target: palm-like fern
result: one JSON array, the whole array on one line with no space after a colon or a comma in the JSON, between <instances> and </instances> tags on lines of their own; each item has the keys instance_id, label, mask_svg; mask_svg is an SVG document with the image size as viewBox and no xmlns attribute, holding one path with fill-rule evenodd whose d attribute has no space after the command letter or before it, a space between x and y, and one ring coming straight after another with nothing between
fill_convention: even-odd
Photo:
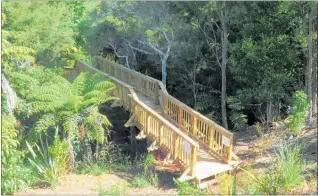
<instances>
[{"instance_id":1,"label":"palm-like fern","mask_svg":"<svg viewBox=\"0 0 318 196\"><path fill-rule=\"evenodd\" d=\"M110 81L102 79L102 75L96 74L91 76L89 73L81 73L72 83L60 76L56 76L52 78L51 82L37 88L33 92L29 94L28 98L30 101L30 114L42 114L41 118L37 121L34 128L36 132L45 131L50 127L57 125L59 122L63 127L65 132L68 132L71 137L78 134L80 130L79 125L84 125L84 129L88 132L88 136L94 139L100 143L103 143L105 139L105 129L111 125L107 118L98 112L98 106L102 103L117 99L116 97L110 96L110 93L115 87Z\"/></svg>"},{"instance_id":2,"label":"palm-like fern","mask_svg":"<svg viewBox=\"0 0 318 196\"><path fill-rule=\"evenodd\" d=\"M21 46L17 46L9 42L8 39L10 38L11 34L11 32L7 31L3 30L5 31L2 31L2 50L1 52L2 62L5 68L7 68L8 62L9 59L18 61L22 61L30 63L34 63L35 62L35 58L33 56L35 53L36 52L32 49L27 47Z\"/></svg>"}]
</instances>

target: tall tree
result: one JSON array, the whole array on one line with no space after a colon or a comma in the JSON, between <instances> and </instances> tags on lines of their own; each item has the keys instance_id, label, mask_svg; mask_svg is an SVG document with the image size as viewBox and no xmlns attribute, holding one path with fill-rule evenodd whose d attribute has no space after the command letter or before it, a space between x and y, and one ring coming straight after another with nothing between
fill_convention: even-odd
<instances>
[{"instance_id":1,"label":"tall tree","mask_svg":"<svg viewBox=\"0 0 318 196\"><path fill-rule=\"evenodd\" d=\"M222 37L221 35L222 45L222 56L221 71L222 78L221 97L221 103L222 121L223 125L227 130L228 126L227 121L226 102L227 98L226 93L226 72L228 56L228 15L227 6L225 1L221 2L218 2L218 4L221 3L221 5L219 5L220 13L221 27Z\"/></svg>"},{"instance_id":2,"label":"tall tree","mask_svg":"<svg viewBox=\"0 0 318 196\"><path fill-rule=\"evenodd\" d=\"M293 35L290 30L299 22L291 19L296 18L295 11L291 11L287 12L286 10L291 9L291 2L244 2L244 6L240 8L237 17L237 24L234 28L240 29L237 37L242 40L237 40L235 44L232 44L231 51L231 63L230 68L232 73L240 86L236 93L242 104L246 104L245 107L251 110L254 106L259 116L265 116L262 120L266 120L267 128L269 128L269 123L272 121L274 109L279 110L281 103L286 101L287 96L296 88L295 82L298 69L300 63L297 58L301 51L297 49L297 45L293 42ZM271 5L271 10L266 8ZM264 112L266 115L259 115ZM281 58L283 56L286 58Z\"/></svg>"},{"instance_id":3,"label":"tall tree","mask_svg":"<svg viewBox=\"0 0 318 196\"><path fill-rule=\"evenodd\" d=\"M229 26L228 28L229 22L229 3L222 1L215 2L211 2L207 9L211 12L211 19L207 19L207 22L203 22L203 26L202 31L204 33L207 42L213 53L215 61L219 66L221 70L221 107L222 121L223 127L228 128L226 103L227 101L226 85L227 75L228 53L229 46L228 42Z\"/></svg>"},{"instance_id":4,"label":"tall tree","mask_svg":"<svg viewBox=\"0 0 318 196\"><path fill-rule=\"evenodd\" d=\"M312 109L313 103L313 96L312 85L313 81L312 79L313 71L312 73L313 61L313 23L315 8L315 2L309 2L308 19L308 56L307 71L306 75L307 79L307 90L306 88L308 100L310 106L309 109L308 120L308 124L310 124L312 120L312 116L313 108Z\"/></svg>"}]
</instances>

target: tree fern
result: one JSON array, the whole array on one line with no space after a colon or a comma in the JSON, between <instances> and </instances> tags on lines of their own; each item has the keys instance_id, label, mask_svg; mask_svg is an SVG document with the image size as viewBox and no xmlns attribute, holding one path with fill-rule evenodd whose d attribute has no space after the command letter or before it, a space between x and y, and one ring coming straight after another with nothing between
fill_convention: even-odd
<instances>
[{"instance_id":1,"label":"tree fern","mask_svg":"<svg viewBox=\"0 0 318 196\"><path fill-rule=\"evenodd\" d=\"M87 85L89 74L89 73L85 72L87 73L83 72L85 73L82 73L76 77L72 84L72 89L74 94L82 95L84 93L85 89L88 84Z\"/></svg>"},{"instance_id":2,"label":"tree fern","mask_svg":"<svg viewBox=\"0 0 318 196\"><path fill-rule=\"evenodd\" d=\"M91 76L87 73L82 73L71 83L65 79L58 76L53 77L51 81L41 86L34 89L33 92L28 95L28 99L31 101L30 108L32 114L44 114L36 124L35 131L37 132L46 130L55 123L53 116L58 116L60 120L65 132L68 132L69 136L72 137L78 133L79 129L78 127L80 123L84 124L85 129L87 129L91 137L100 143L103 143L105 139L104 135L108 135L108 131L107 127L111 125L107 118L98 112L98 105L105 102L116 99L117 98L109 95L114 87L114 85L109 81L104 81L100 74L95 74ZM106 128L107 132L105 133L104 127Z\"/></svg>"},{"instance_id":3,"label":"tree fern","mask_svg":"<svg viewBox=\"0 0 318 196\"><path fill-rule=\"evenodd\" d=\"M9 60L24 61L30 62L28 63L31 64L35 62L35 58L34 57L35 51L32 49L27 47L21 46L17 46L9 42L8 40L11 36L11 33L8 31L4 31L6 30L2 31L2 49L1 53L2 63L3 64L5 69L9 69Z\"/></svg>"}]
</instances>

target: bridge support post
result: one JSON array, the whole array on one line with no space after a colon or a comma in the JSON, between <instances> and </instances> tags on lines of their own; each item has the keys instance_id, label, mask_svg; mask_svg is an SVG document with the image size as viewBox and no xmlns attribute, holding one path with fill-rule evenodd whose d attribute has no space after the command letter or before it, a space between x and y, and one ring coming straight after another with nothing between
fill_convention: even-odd
<instances>
[{"instance_id":1,"label":"bridge support post","mask_svg":"<svg viewBox=\"0 0 318 196\"><path fill-rule=\"evenodd\" d=\"M191 167L191 176L194 177L196 173L196 169L197 153L197 147L195 146L193 146L191 154L192 154Z\"/></svg>"},{"instance_id":2,"label":"bridge support post","mask_svg":"<svg viewBox=\"0 0 318 196\"><path fill-rule=\"evenodd\" d=\"M131 138L131 153L132 163L134 163L136 158L136 128L135 126L131 126L130 128Z\"/></svg>"}]
</instances>

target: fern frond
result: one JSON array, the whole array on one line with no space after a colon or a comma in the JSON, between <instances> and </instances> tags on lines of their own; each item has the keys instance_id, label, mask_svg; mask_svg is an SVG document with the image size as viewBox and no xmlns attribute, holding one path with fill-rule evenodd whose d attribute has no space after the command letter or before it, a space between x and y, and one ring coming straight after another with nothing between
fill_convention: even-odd
<instances>
[{"instance_id":1,"label":"fern frond","mask_svg":"<svg viewBox=\"0 0 318 196\"><path fill-rule=\"evenodd\" d=\"M2 143L1 142L2 151L3 153L9 155L11 151L12 153L12 148L16 148L17 147L19 143L17 139L18 131L15 126L16 122L15 118L12 116L6 114L2 114L2 120L1 118L2 126L2 137L1 135Z\"/></svg>"},{"instance_id":2,"label":"fern frond","mask_svg":"<svg viewBox=\"0 0 318 196\"><path fill-rule=\"evenodd\" d=\"M86 99L89 99L95 97L100 97L105 96L105 93L101 91L95 90L93 90L89 92L84 95L85 100Z\"/></svg>"},{"instance_id":3,"label":"fern frond","mask_svg":"<svg viewBox=\"0 0 318 196\"><path fill-rule=\"evenodd\" d=\"M74 93L78 95L80 95L84 94L84 92L86 88L89 75L89 73L87 72L83 72L79 74L75 79L72 84L72 88Z\"/></svg>"},{"instance_id":4,"label":"fern frond","mask_svg":"<svg viewBox=\"0 0 318 196\"><path fill-rule=\"evenodd\" d=\"M67 86L71 86L71 83L65 78L61 76L58 75L52 78L53 85L54 84L62 84Z\"/></svg>"},{"instance_id":5,"label":"fern frond","mask_svg":"<svg viewBox=\"0 0 318 196\"><path fill-rule=\"evenodd\" d=\"M78 135L79 130L78 128L78 124L81 120L81 119L78 115L74 115L70 117L69 117L64 121L63 126L65 130L65 131L69 133L69 137L72 139L73 138L77 135Z\"/></svg>"},{"instance_id":6,"label":"fern frond","mask_svg":"<svg viewBox=\"0 0 318 196\"><path fill-rule=\"evenodd\" d=\"M38 81L34 78L24 73L18 72L10 72L7 74L10 82L11 85L12 83L12 87L19 93L21 92L22 93L26 91L26 89L29 89L38 85Z\"/></svg>"},{"instance_id":7,"label":"fern frond","mask_svg":"<svg viewBox=\"0 0 318 196\"><path fill-rule=\"evenodd\" d=\"M46 113L50 112L54 112L58 110L59 109L63 108L63 107L65 103L63 101L45 102L38 101L34 102L31 102L30 105L29 110L30 108L30 114L34 114L42 112Z\"/></svg>"},{"instance_id":8,"label":"fern frond","mask_svg":"<svg viewBox=\"0 0 318 196\"><path fill-rule=\"evenodd\" d=\"M110 80L107 80L100 82L96 84L95 83L94 90L106 90L110 88L113 88L111 89L115 88L115 86Z\"/></svg>"},{"instance_id":9,"label":"fern frond","mask_svg":"<svg viewBox=\"0 0 318 196\"><path fill-rule=\"evenodd\" d=\"M93 89L95 85L101 82L105 76L104 76L100 73L95 73L95 74L90 76L89 80L87 82L87 88L85 92L87 92L91 89Z\"/></svg>"},{"instance_id":10,"label":"fern frond","mask_svg":"<svg viewBox=\"0 0 318 196\"><path fill-rule=\"evenodd\" d=\"M56 117L52 114L46 114L42 116L35 124L35 125L34 129L36 133L40 133L47 130L48 128L56 125L57 121Z\"/></svg>"}]
</instances>

